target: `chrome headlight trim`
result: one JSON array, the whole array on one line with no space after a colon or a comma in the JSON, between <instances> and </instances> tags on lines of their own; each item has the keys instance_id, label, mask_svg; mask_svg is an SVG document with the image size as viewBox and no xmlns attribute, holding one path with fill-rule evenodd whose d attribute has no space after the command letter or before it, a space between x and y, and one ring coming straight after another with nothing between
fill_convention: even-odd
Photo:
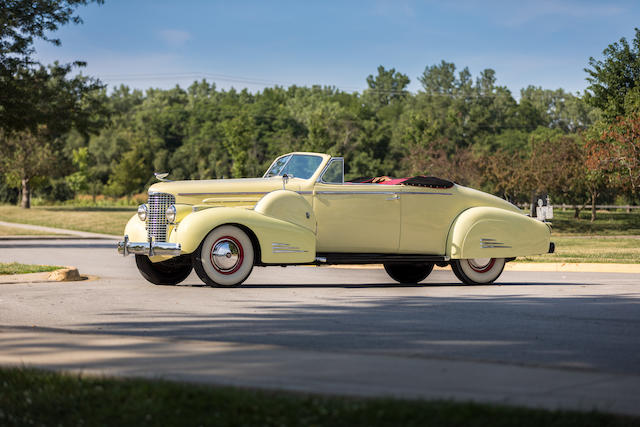
<instances>
[{"instance_id":1,"label":"chrome headlight trim","mask_svg":"<svg viewBox=\"0 0 640 427\"><path fill-rule=\"evenodd\" d=\"M137 212L138 218L142 221L146 221L148 214L148 209L146 205L147 204L142 204L138 206Z\"/></svg>"},{"instance_id":2,"label":"chrome headlight trim","mask_svg":"<svg viewBox=\"0 0 640 427\"><path fill-rule=\"evenodd\" d=\"M177 215L177 211L176 207L172 203L166 210L165 216L168 222L170 223L174 223L176 219Z\"/></svg>"}]
</instances>

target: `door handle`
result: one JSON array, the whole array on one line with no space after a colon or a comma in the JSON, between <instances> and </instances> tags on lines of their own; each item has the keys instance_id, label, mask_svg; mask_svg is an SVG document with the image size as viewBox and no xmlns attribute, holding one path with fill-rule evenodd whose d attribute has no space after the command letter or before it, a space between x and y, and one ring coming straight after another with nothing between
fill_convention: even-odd
<instances>
[{"instance_id":1,"label":"door handle","mask_svg":"<svg viewBox=\"0 0 640 427\"><path fill-rule=\"evenodd\" d=\"M394 194L393 196L386 199L388 201L397 200L399 199L399 195L398 194Z\"/></svg>"}]
</instances>

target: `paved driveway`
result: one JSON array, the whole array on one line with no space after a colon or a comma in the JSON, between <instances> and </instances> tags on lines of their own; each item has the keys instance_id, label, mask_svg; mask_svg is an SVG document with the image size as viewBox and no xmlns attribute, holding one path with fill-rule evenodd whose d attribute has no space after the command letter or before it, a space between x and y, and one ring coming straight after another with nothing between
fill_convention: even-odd
<instances>
[{"instance_id":1,"label":"paved driveway","mask_svg":"<svg viewBox=\"0 0 640 427\"><path fill-rule=\"evenodd\" d=\"M82 273L100 276L97 281L0 285L0 346L0 363L11 364L24 362L40 366L127 375L157 376L198 381L350 394L443 397L555 407L609 410L640 415L640 279L637 274L505 272L496 286L461 286L450 271L436 271L420 286L401 286L390 280L383 270L300 267L257 268L243 287L235 289L204 288L193 273L181 287L152 286L139 277L132 257L122 258L116 254L113 242L106 240L0 240L0 260L78 266Z\"/></svg>"}]
</instances>

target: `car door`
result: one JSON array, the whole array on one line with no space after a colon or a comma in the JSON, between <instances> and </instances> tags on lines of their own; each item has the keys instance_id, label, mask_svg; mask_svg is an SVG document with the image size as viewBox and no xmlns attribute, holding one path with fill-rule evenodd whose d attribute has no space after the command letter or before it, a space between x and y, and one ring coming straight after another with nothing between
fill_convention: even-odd
<instances>
[{"instance_id":1,"label":"car door","mask_svg":"<svg viewBox=\"0 0 640 427\"><path fill-rule=\"evenodd\" d=\"M394 253L398 250L400 234L400 202L398 196L399 186L368 184L344 184L340 172L343 165L340 158L333 158L314 186L313 197L313 207L317 222L317 252L370 253Z\"/></svg>"},{"instance_id":2,"label":"car door","mask_svg":"<svg viewBox=\"0 0 640 427\"><path fill-rule=\"evenodd\" d=\"M399 195L401 203L401 228L399 253L408 253L438 255L444 255L447 237L451 223L460 211L459 198L455 197L453 189L440 189L410 186L403 186Z\"/></svg>"}]
</instances>

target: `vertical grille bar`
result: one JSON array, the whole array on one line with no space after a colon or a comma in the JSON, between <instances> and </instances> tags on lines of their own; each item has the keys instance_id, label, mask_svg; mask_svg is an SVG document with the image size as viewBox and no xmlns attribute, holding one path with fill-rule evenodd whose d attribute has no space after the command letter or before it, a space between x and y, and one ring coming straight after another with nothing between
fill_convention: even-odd
<instances>
[{"instance_id":1,"label":"vertical grille bar","mask_svg":"<svg viewBox=\"0 0 640 427\"><path fill-rule=\"evenodd\" d=\"M167 242L167 230L168 222L166 219L166 210L170 205L175 203L175 198L173 195L165 193L149 193L148 203L147 205L149 209L147 223L148 237L152 237L155 242Z\"/></svg>"}]
</instances>

